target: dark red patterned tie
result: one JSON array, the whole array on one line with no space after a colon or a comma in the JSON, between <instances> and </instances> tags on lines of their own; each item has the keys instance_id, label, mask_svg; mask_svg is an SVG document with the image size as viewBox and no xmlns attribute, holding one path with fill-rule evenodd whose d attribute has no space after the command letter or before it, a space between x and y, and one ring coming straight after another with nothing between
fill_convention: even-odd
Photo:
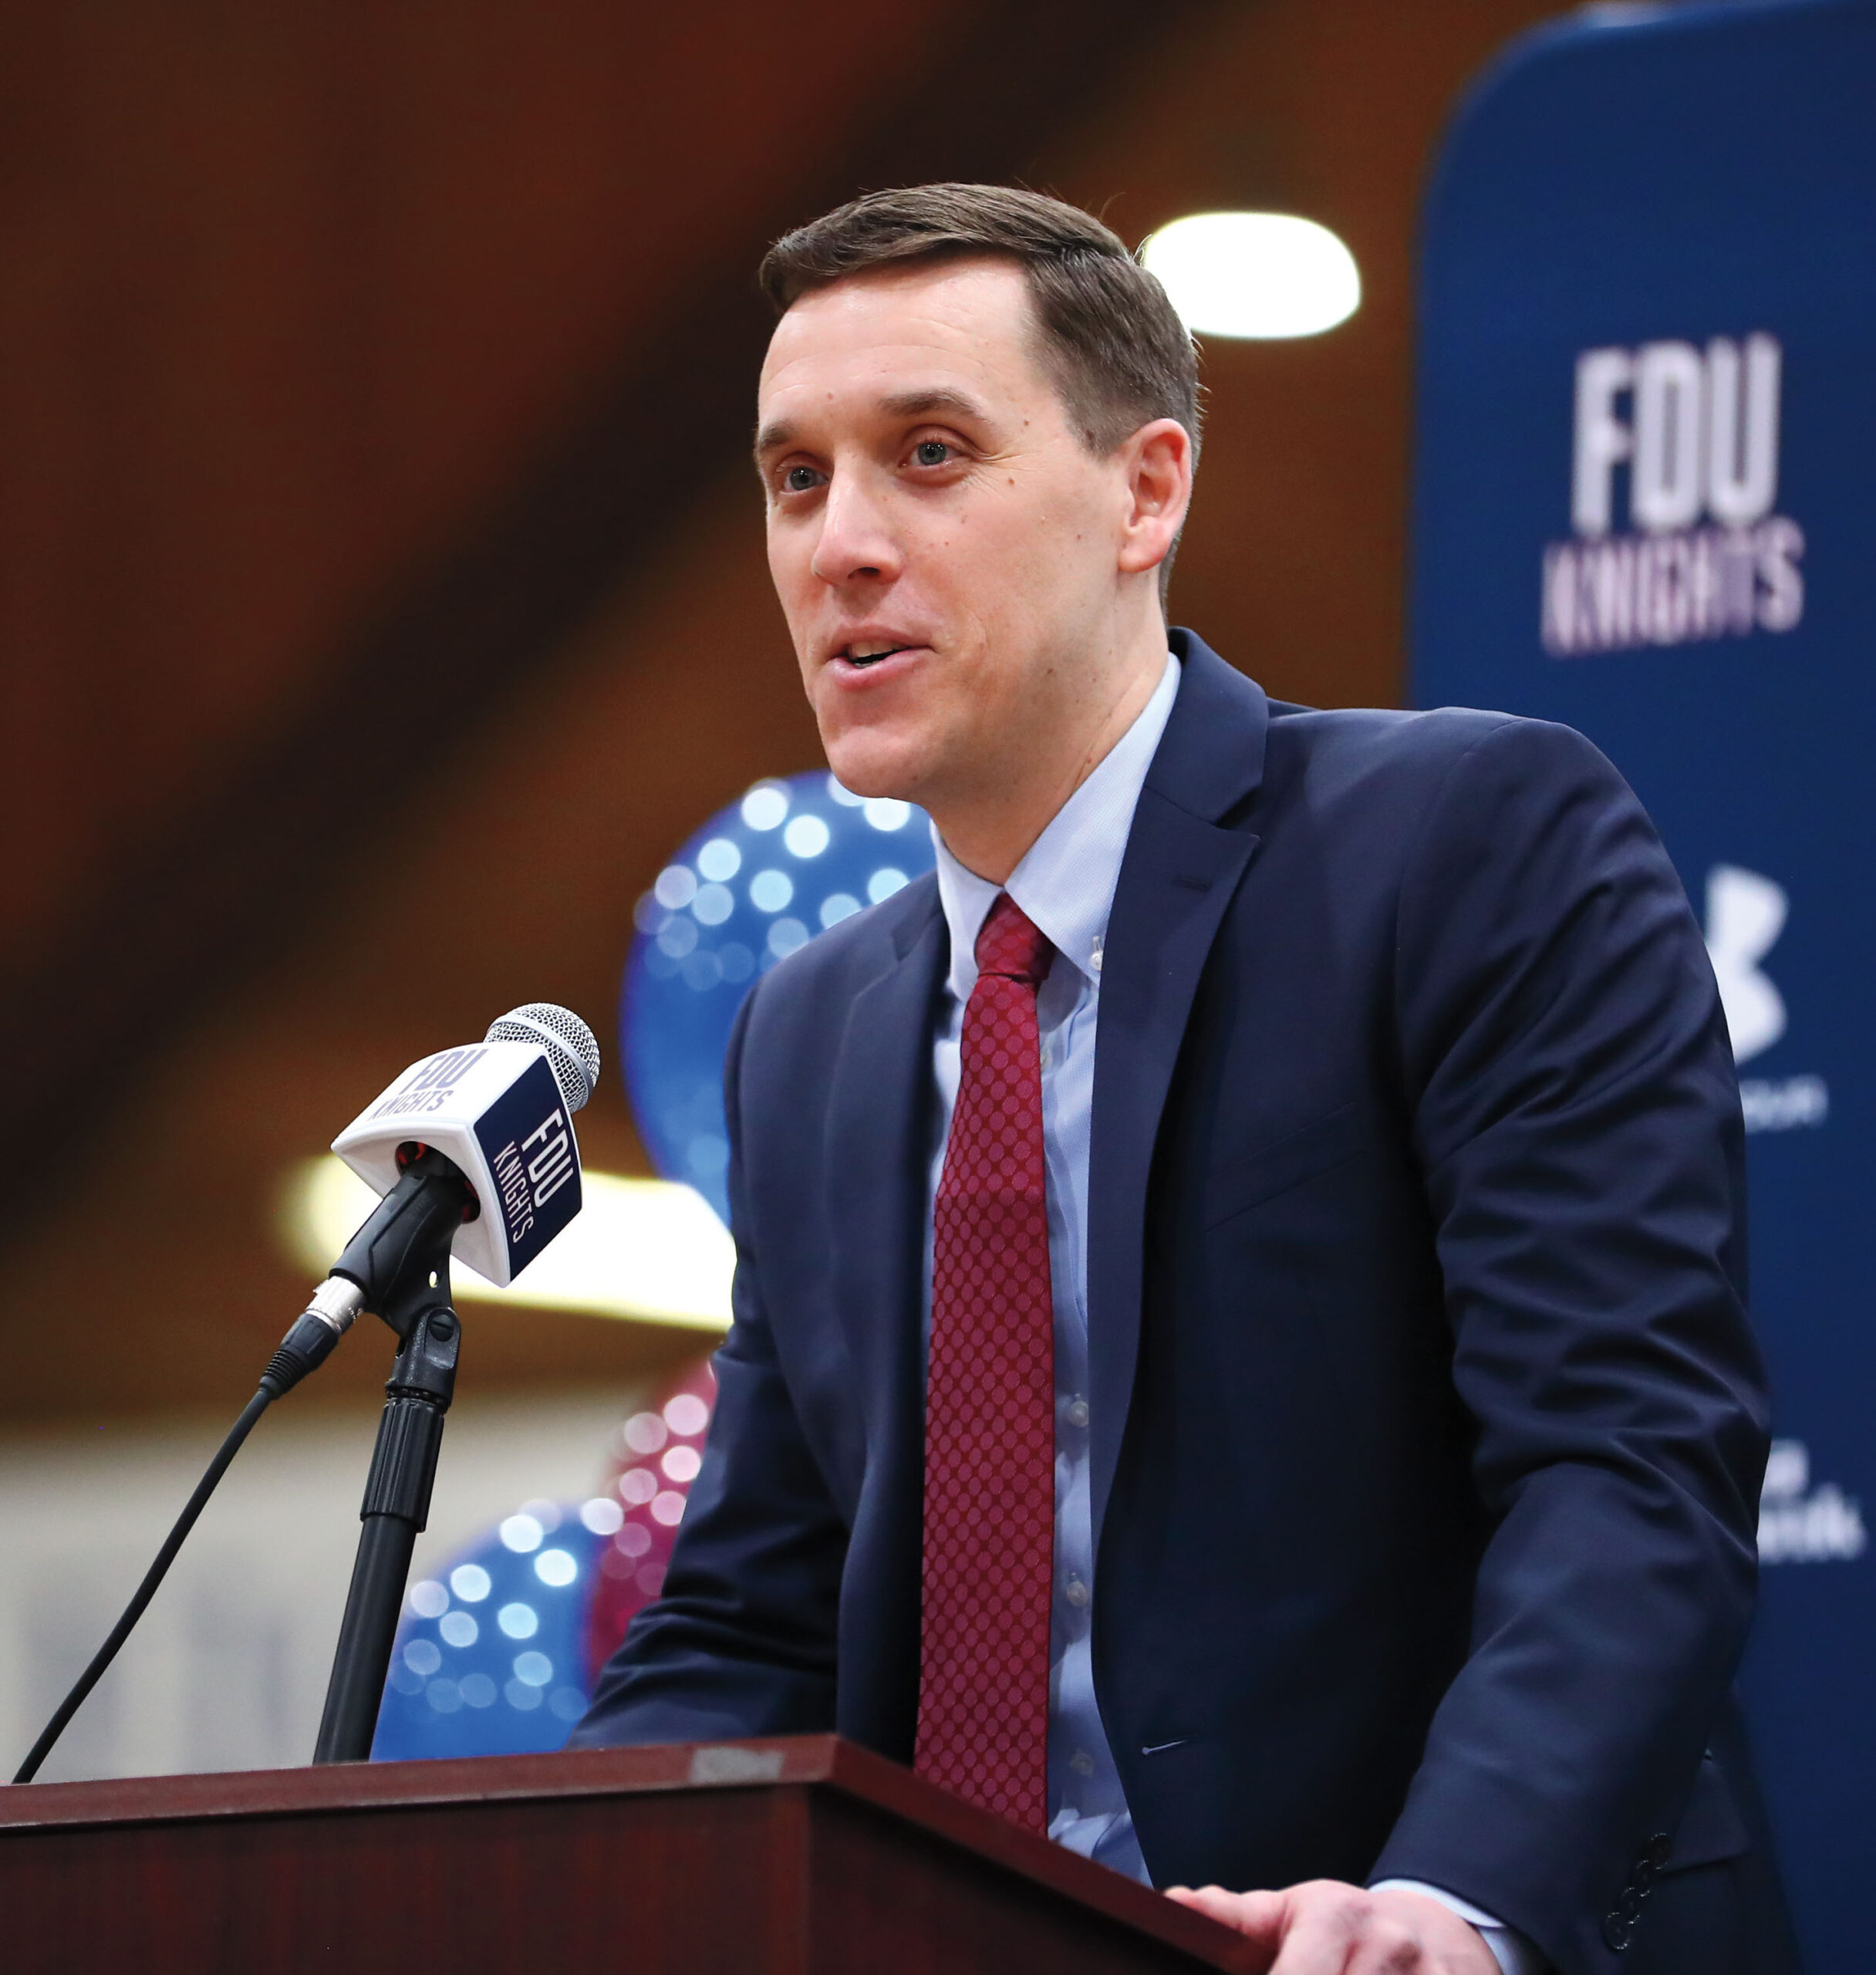
<instances>
[{"instance_id":1,"label":"dark red patterned tie","mask_svg":"<svg viewBox=\"0 0 1876 1975\"><path fill-rule=\"evenodd\" d=\"M914 1768L939 1786L1039 1832L1045 1830L1051 1593L1054 1533L1053 1325L1036 993L1054 956L1048 942L1006 893L998 895L976 944L979 974L963 1017L960 1088L935 1204L933 1282L926 1412L920 1699Z\"/></svg>"}]
</instances>

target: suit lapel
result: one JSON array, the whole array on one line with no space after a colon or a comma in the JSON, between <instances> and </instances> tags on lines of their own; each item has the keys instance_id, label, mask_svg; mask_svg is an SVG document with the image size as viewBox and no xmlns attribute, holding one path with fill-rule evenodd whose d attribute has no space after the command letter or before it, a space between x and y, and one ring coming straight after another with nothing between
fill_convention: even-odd
<instances>
[{"instance_id":1,"label":"suit lapel","mask_svg":"<svg viewBox=\"0 0 1876 1975\"><path fill-rule=\"evenodd\" d=\"M933 1100L932 1046L935 999L949 950L934 881L924 880L925 910L915 908L894 927L881 972L853 998L832 1075L826 1114L827 1224L832 1231L833 1301L859 1378L869 1447L878 1454L908 1438L913 1450L923 1450L922 1285L925 1209Z\"/></svg>"},{"instance_id":2,"label":"suit lapel","mask_svg":"<svg viewBox=\"0 0 1876 1975\"><path fill-rule=\"evenodd\" d=\"M1225 913L1260 839L1229 820L1260 785L1268 707L1260 689L1229 667L1191 633L1174 631L1172 644L1184 667L1179 691L1139 799L1112 910L1104 950L1091 1135L1088 1261L1092 1532L1096 1556L1131 1403L1138 1355L1144 1278L1145 1209L1158 1129L1199 980Z\"/></svg>"}]
</instances>

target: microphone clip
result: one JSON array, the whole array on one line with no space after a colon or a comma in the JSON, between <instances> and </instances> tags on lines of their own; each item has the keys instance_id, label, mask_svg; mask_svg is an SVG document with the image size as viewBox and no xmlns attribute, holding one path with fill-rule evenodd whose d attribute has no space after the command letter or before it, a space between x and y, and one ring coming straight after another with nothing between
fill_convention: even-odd
<instances>
[{"instance_id":1,"label":"microphone clip","mask_svg":"<svg viewBox=\"0 0 1876 1975\"><path fill-rule=\"evenodd\" d=\"M477 1218L481 1210L473 1187L458 1167L437 1149L413 1143L399 1148L400 1178L354 1235L332 1269L332 1274L355 1284L363 1296L362 1307L378 1315L396 1335L401 1345L409 1342L423 1318L431 1311L450 1307L450 1265L452 1241L460 1227Z\"/></svg>"}]
</instances>

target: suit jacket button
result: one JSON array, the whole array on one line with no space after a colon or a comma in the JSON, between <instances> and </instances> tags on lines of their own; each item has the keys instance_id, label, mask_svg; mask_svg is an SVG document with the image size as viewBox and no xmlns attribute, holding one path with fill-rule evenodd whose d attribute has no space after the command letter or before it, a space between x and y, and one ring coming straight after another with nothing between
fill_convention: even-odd
<instances>
[{"instance_id":1,"label":"suit jacket button","mask_svg":"<svg viewBox=\"0 0 1876 1975\"><path fill-rule=\"evenodd\" d=\"M1604 1918L1601 1927L1602 1937L1611 1950L1618 1954L1625 1952L1630 1944L1632 1933L1632 1923L1618 1912L1611 1912Z\"/></svg>"}]
</instances>

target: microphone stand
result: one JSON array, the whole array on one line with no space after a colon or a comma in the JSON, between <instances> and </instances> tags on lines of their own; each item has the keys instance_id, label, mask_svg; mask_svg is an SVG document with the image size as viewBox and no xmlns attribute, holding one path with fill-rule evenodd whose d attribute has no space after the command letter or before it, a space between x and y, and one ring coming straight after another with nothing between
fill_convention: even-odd
<instances>
[{"instance_id":1,"label":"microphone stand","mask_svg":"<svg viewBox=\"0 0 1876 1975\"><path fill-rule=\"evenodd\" d=\"M355 1237L332 1271L359 1284L368 1307L383 1316L400 1339L360 1513L363 1527L313 1760L315 1764L369 1759L416 1537L426 1526L446 1413L452 1400L461 1332L448 1281L450 1244L457 1228L477 1211L474 1193L458 1169L439 1151L416 1146L399 1153L404 1176Z\"/></svg>"}]
</instances>

